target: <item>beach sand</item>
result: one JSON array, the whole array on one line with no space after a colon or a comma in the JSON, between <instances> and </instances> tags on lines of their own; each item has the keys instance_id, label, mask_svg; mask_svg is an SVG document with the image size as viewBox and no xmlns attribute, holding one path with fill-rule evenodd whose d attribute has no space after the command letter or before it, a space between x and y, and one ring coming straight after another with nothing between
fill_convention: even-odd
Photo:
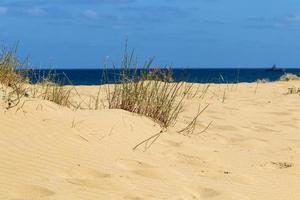
<instances>
[{"instance_id":1,"label":"beach sand","mask_svg":"<svg viewBox=\"0 0 300 200\"><path fill-rule=\"evenodd\" d=\"M238 200L261 199L295 200L300 199L300 94L287 94L288 88L295 87L300 88L300 81L285 82L224 84L220 85L211 84L204 98L201 94L196 96L190 95L184 103L184 109L175 125L162 134L148 149L143 145L133 151L134 146L153 135L160 132L160 126L146 117L120 110L101 109L97 110L74 110L62 107L48 101L27 98L23 107L6 110L1 99L0 103L0 200L78 200L121 199L202 199L221 200L234 199ZM209 105L199 118L193 134L186 136L177 132L188 124L197 113L199 102L202 108ZM98 88L94 86L76 86L83 99L87 99L90 95L97 94ZM205 85L197 84L193 88L205 88ZM104 108L106 102L102 96Z\"/></svg>"}]
</instances>

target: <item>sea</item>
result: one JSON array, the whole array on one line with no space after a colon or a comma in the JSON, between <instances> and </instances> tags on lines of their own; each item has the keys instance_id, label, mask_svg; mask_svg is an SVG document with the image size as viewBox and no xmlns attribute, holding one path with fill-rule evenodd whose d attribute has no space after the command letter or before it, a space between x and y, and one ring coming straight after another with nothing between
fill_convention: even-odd
<instances>
[{"instance_id":1,"label":"sea","mask_svg":"<svg viewBox=\"0 0 300 200\"><path fill-rule=\"evenodd\" d=\"M280 79L280 77L286 73L291 73L300 76L300 68L286 69L272 69L253 68L249 69L241 68L243 69L231 68L196 68L188 69L180 68L172 69L172 77L173 81L177 82L182 81L194 83L224 83L255 82L258 80L275 81ZM114 83L118 82L118 77L121 73L120 69L54 69L41 69L37 70L32 70L29 76L32 82L36 82L42 77L50 73L55 73L57 80L60 80L60 83L64 85L96 85L108 83ZM135 70L131 69L129 73L135 73Z\"/></svg>"}]
</instances>

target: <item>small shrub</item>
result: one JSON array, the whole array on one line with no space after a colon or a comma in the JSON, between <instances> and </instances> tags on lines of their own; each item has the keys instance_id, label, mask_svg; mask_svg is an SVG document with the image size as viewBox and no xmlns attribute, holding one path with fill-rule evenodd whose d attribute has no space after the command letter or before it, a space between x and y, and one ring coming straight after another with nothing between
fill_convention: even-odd
<instances>
[{"instance_id":1,"label":"small shrub","mask_svg":"<svg viewBox=\"0 0 300 200\"><path fill-rule=\"evenodd\" d=\"M73 87L69 87L63 86L62 81L59 80L55 71L50 71L46 74L38 74L40 73L35 74L35 80L37 80L36 84L32 85L31 89L31 93L34 98L40 98L42 99L51 101L59 105L71 108L72 107L74 107L71 101L73 89Z\"/></svg>"},{"instance_id":2,"label":"small shrub","mask_svg":"<svg viewBox=\"0 0 300 200\"><path fill-rule=\"evenodd\" d=\"M4 100L6 101L7 105L7 109L17 106L20 102L21 98L28 95L27 92L27 87L28 81L25 75L24 75L26 71L27 70L21 71L17 68L21 66L21 65L17 58L16 59L15 53L16 49L9 50L5 49L3 49L1 53L0 60L0 86L5 88L4 89Z\"/></svg>"},{"instance_id":3,"label":"small shrub","mask_svg":"<svg viewBox=\"0 0 300 200\"><path fill-rule=\"evenodd\" d=\"M50 72L46 74L41 75L37 73L35 74L29 74L35 72L33 71L27 70L22 67L24 65L16 58L16 48L11 50L4 49L1 54L0 59L0 87L3 87L4 95L4 99L7 105L7 109L13 108L18 105L21 101L21 97L29 97L29 95L34 98L39 98L51 101L59 105L70 107L72 107L71 98L72 88L68 88L61 85L58 80L55 72ZM36 80L39 81L35 84L31 84L28 78L29 75L34 75Z\"/></svg>"},{"instance_id":4,"label":"small shrub","mask_svg":"<svg viewBox=\"0 0 300 200\"><path fill-rule=\"evenodd\" d=\"M132 59L132 55L127 54L127 49L125 52L121 66L121 73L118 80L115 81L119 84L107 85L106 93L109 106L110 109L121 109L140 114L151 118L157 122L163 127L165 128L173 124L182 110L182 103L192 86L184 87L184 82L172 82L172 73L170 69L158 69L160 68L151 69L152 59L140 69L133 65Z\"/></svg>"}]
</instances>

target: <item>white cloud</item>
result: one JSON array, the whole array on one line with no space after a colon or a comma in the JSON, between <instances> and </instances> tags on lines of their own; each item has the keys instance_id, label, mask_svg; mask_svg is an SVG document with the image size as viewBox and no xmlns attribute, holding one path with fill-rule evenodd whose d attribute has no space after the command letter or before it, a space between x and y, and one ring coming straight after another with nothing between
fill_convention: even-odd
<instances>
[{"instance_id":1,"label":"white cloud","mask_svg":"<svg viewBox=\"0 0 300 200\"><path fill-rule=\"evenodd\" d=\"M300 22L300 15L292 14L288 14L290 15L285 15L273 17L261 17L249 18L246 20L252 24L253 25L262 28L260 27L279 28L287 27L292 28L299 28Z\"/></svg>"},{"instance_id":2,"label":"white cloud","mask_svg":"<svg viewBox=\"0 0 300 200\"><path fill-rule=\"evenodd\" d=\"M299 27L300 23L300 15L290 14L291 15L287 15L280 17L274 18L273 23L274 26L277 27L290 27L294 28Z\"/></svg>"},{"instance_id":3,"label":"white cloud","mask_svg":"<svg viewBox=\"0 0 300 200\"><path fill-rule=\"evenodd\" d=\"M0 16L5 15L7 14L7 10L9 10L5 7L0 7Z\"/></svg>"},{"instance_id":4,"label":"white cloud","mask_svg":"<svg viewBox=\"0 0 300 200\"><path fill-rule=\"evenodd\" d=\"M92 10L85 10L83 13L83 14L85 17L93 19L97 19L99 16L99 15L96 11Z\"/></svg>"},{"instance_id":5,"label":"white cloud","mask_svg":"<svg viewBox=\"0 0 300 200\"><path fill-rule=\"evenodd\" d=\"M298 15L289 15L285 17L284 20L288 22L296 22L294 23L300 22L300 16Z\"/></svg>"},{"instance_id":6,"label":"white cloud","mask_svg":"<svg viewBox=\"0 0 300 200\"><path fill-rule=\"evenodd\" d=\"M46 14L46 11L41 8L35 7L35 8L28 9L27 8L26 13L33 16L41 16Z\"/></svg>"}]
</instances>

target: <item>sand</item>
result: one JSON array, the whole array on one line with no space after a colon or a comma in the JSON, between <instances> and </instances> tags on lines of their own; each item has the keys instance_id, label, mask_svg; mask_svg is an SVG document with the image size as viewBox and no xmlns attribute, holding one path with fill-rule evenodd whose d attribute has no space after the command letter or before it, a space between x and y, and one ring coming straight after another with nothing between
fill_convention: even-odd
<instances>
[{"instance_id":1,"label":"sand","mask_svg":"<svg viewBox=\"0 0 300 200\"><path fill-rule=\"evenodd\" d=\"M233 85L211 85L205 97L191 95L184 103L184 110L175 126L168 128L148 150L142 145L134 151L132 148L141 141L161 131L160 126L148 118L120 110L74 110L61 107L51 102L27 98L23 108L7 110L3 107L4 102L0 99L0 200L88 200L111 199L232 199L240 200L257 199L300 199L300 94L287 94L289 87L300 87L300 81L257 84L253 83L241 83ZM191 121L197 112L199 102L202 107L209 105L199 118L193 135L187 136L177 133ZM97 92L97 86L79 86L77 91L86 97ZM206 85L195 85L194 87L204 88ZM211 123L206 132L202 131Z\"/></svg>"}]
</instances>

